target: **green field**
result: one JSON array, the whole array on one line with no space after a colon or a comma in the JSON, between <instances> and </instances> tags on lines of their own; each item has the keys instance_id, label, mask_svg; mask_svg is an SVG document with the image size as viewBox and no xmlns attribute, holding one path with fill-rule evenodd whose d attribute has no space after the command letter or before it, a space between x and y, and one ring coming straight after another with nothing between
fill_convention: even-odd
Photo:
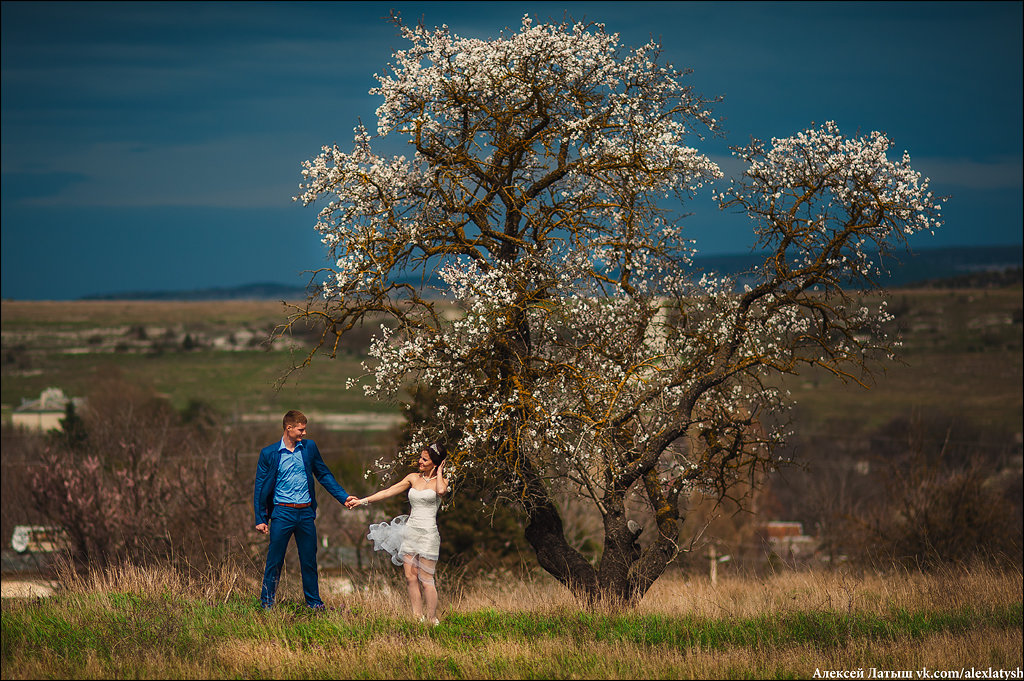
<instances>
[{"instance_id":1,"label":"green field","mask_svg":"<svg viewBox=\"0 0 1024 681\"><path fill-rule=\"evenodd\" d=\"M364 375L360 355L345 351L333 360L318 356L311 366L290 375L283 385L278 384L291 367L304 361L309 339L300 337L290 348L279 342L270 347L265 343L275 327L286 319L282 304L259 301L214 303L152 302L3 302L3 349L2 404L5 418L26 399L35 399L46 387L58 387L71 396L86 396L98 377L118 372L129 381L152 387L180 410L194 400L210 405L226 416L282 412L290 408L332 413L371 412L396 413L397 406L367 400L359 386L346 390L347 380Z\"/></svg>"},{"instance_id":2,"label":"green field","mask_svg":"<svg viewBox=\"0 0 1024 681\"><path fill-rule=\"evenodd\" d=\"M349 357L332 360L317 358L311 367L293 375L279 391L274 384L300 356L286 351L246 351L228 352L202 350L186 353L167 353L160 355L106 354L78 355L53 355L40 360L40 373L3 376L2 399L5 411L21 403L21 399L38 397L43 389L50 386L61 387L68 395L86 395L97 377L119 371L128 380L153 387L159 393L167 396L175 407L182 409L192 400L204 401L226 415L269 411L282 413L290 408L341 413L357 411L392 411L395 407L366 400L359 389L346 390L346 380L363 373L357 359Z\"/></svg>"}]
</instances>

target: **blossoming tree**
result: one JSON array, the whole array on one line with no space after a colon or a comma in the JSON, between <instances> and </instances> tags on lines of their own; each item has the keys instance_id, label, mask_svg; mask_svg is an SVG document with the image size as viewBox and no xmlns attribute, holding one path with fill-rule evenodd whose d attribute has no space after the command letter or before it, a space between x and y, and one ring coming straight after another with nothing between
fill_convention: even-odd
<instances>
[{"instance_id":1,"label":"blossoming tree","mask_svg":"<svg viewBox=\"0 0 1024 681\"><path fill-rule=\"evenodd\" d=\"M687 74L662 63L657 44L626 50L601 25L535 24L525 17L519 31L486 42L396 22L410 43L371 92L382 96L375 136L359 124L351 152L332 146L304 165L301 201L321 204L317 226L334 264L321 291L290 317L290 322L320 320L325 330L317 351L333 355L343 334L370 320L388 317L370 348L368 395L389 400L414 381L430 386L441 404L432 420L415 425L414 450L442 432L450 437L452 477L475 467L526 514L525 534L541 565L584 601L637 602L678 553L688 494L697 489L727 496L735 484L773 466L773 449L784 437L762 417L786 406L770 379L810 364L823 367L845 380L860 380L874 358L891 351L884 308L868 310L846 292L851 282L873 287L876 276L869 253L905 244L907 235L938 226L939 204L907 159L889 161L887 136L845 137L833 123L735 151L748 164L742 176L716 197L722 208L740 209L753 218L755 245L770 254L743 290L730 279L695 275L678 208L705 184L722 176L716 164L689 145L718 130L710 102L684 83ZM567 490L591 502L603 518L604 546L596 565L567 542L556 498ZM391 136L407 140L410 156L382 157L373 145ZM436 292L428 285L434 273L444 282Z\"/></svg>"}]
</instances>

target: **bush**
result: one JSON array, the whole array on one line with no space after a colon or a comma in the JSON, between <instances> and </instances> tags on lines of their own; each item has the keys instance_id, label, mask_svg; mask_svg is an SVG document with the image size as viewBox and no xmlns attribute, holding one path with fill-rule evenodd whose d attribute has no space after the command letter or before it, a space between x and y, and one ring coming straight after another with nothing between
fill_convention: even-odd
<instances>
[{"instance_id":1,"label":"bush","mask_svg":"<svg viewBox=\"0 0 1024 681\"><path fill-rule=\"evenodd\" d=\"M65 433L49 440L49 447L38 456L44 465L35 467L29 477L32 507L52 523L62 526L69 537L71 558L77 566L103 566L128 561L141 565L170 560L187 565L205 565L222 557L239 544L237 535L251 526L251 489L256 447L243 432L210 428L210 418L196 419L190 411L187 423L167 401L148 389L112 376L97 381L80 416L64 419Z\"/></svg>"},{"instance_id":2,"label":"bush","mask_svg":"<svg viewBox=\"0 0 1024 681\"><path fill-rule=\"evenodd\" d=\"M1024 523L1021 500L1020 446L1010 434L993 432L942 414L899 416L867 436L858 437L855 423L832 424L826 432L797 443L808 457L808 466L772 481L772 491L776 506L788 510L818 536L821 553L834 561L843 555L866 566L899 564L930 569L946 565L964 565L979 562L1020 566Z\"/></svg>"}]
</instances>

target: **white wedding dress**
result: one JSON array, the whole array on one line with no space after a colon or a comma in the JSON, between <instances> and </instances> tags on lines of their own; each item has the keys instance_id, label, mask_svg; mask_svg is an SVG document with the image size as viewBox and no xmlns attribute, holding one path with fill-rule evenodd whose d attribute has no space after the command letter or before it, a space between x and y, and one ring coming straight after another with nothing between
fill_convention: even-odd
<instances>
[{"instance_id":1,"label":"white wedding dress","mask_svg":"<svg viewBox=\"0 0 1024 681\"><path fill-rule=\"evenodd\" d=\"M390 554L395 565L401 565L407 561L419 565L419 558L436 562L439 556L440 538L436 522L436 514L440 504L440 498L433 489L418 490L410 487L408 493L411 509L410 514L396 517L390 523L386 522L370 525L367 538L374 542L374 550L384 550Z\"/></svg>"}]
</instances>

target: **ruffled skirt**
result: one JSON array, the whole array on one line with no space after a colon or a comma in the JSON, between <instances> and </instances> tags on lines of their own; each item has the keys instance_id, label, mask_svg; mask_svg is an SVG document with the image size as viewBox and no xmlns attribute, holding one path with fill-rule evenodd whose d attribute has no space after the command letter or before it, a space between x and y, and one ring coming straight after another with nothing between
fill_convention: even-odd
<instances>
[{"instance_id":1,"label":"ruffled skirt","mask_svg":"<svg viewBox=\"0 0 1024 681\"><path fill-rule=\"evenodd\" d=\"M403 565L406 556L416 556L435 562L439 556L440 537L435 525L427 528L408 524L409 515L395 517L391 522L384 522L370 525L367 538L373 542L375 551L383 550L390 554L392 562L399 566Z\"/></svg>"},{"instance_id":2,"label":"ruffled skirt","mask_svg":"<svg viewBox=\"0 0 1024 681\"><path fill-rule=\"evenodd\" d=\"M408 515L403 515L395 518L390 522L384 522L370 525L367 538L373 542L375 551L383 550L390 554L393 564L401 566L403 562L401 552Z\"/></svg>"}]
</instances>

